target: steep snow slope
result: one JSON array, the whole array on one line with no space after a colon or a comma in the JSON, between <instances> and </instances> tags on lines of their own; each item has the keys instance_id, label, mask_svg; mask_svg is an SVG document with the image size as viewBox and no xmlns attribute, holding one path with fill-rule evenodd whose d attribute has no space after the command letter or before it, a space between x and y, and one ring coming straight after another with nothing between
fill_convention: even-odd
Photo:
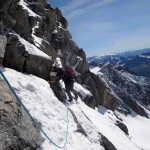
<instances>
[{"instance_id":1,"label":"steep snow slope","mask_svg":"<svg viewBox=\"0 0 150 150\"><path fill-rule=\"evenodd\" d=\"M101 135L98 133L101 133L111 141L114 146L119 150L128 150L126 149L135 150L140 150L142 147L144 150L148 150L150 147L148 140L150 137L150 131L147 129L150 125L150 120L146 118L138 116L137 114L133 116L125 116L116 111L116 113L123 121L127 126L129 130L129 136L126 135L121 129L116 126L116 121L119 120L113 112L101 106L96 110L91 109L87 106L78 98L78 102L75 102L67 107L73 111L69 112L69 132L68 143L66 149L71 150L97 150L104 149L100 144L101 139ZM66 114L67 110L66 106L58 100L55 96L48 83L44 80L36 77L32 75L28 75L17 72L11 69L5 69L4 73L27 108L33 116L41 125L44 130L53 141L62 146L65 141L65 137L67 122ZM42 150L56 150L57 148L55 147L46 140L45 141L42 146ZM79 123L82 128L82 134L79 130ZM71 112L76 116L76 120L74 117ZM77 89L79 86L77 83L76 85ZM138 123L137 127L134 126ZM86 91L84 88L82 91Z\"/></svg>"},{"instance_id":2,"label":"steep snow slope","mask_svg":"<svg viewBox=\"0 0 150 150\"><path fill-rule=\"evenodd\" d=\"M29 111L33 116L41 125L44 130L52 140L56 143L61 146L64 144L65 140L66 131L67 125L67 107L58 100L55 96L48 83L44 80L36 77L32 75L26 75L15 71L10 69L6 69L4 73L19 96ZM79 132L78 133L78 128L76 123L75 122L70 112L69 115L69 134L67 148L70 150L84 150L101 149L103 150L103 148L100 144L101 137L98 133L98 131L96 127L91 125L89 121L88 122L85 126L86 127L90 126L87 131L87 137ZM51 144L50 145L47 139L43 145L42 144L43 150L53 150L57 149L56 147ZM85 116L83 114L82 117L85 120L87 120ZM74 105L77 107L76 103Z\"/></svg>"}]
</instances>

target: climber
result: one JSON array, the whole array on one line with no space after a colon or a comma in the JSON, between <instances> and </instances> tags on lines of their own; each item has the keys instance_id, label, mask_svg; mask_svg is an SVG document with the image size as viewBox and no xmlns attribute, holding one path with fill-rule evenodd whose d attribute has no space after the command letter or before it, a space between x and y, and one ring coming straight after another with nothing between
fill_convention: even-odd
<instances>
[{"instance_id":1,"label":"climber","mask_svg":"<svg viewBox=\"0 0 150 150\"><path fill-rule=\"evenodd\" d=\"M63 79L65 85L66 91L67 94L69 98L69 102L73 101L72 98L71 92L73 92L74 96L75 96L75 100L79 99L78 98L78 94L77 90L74 89L75 75L76 77L76 75L73 69L72 69L68 64L65 68L64 74L62 79Z\"/></svg>"},{"instance_id":2,"label":"climber","mask_svg":"<svg viewBox=\"0 0 150 150\"><path fill-rule=\"evenodd\" d=\"M50 81L50 83L55 82L56 82L61 79L64 81L66 92L69 98L68 102L69 100L69 102L73 101L71 93L72 91L74 95L76 100L77 100L78 96L78 92L74 89L74 85L75 79L74 79L76 75L75 74L73 69L68 65L63 69L64 68L59 68L58 66L54 66L53 69L53 71L57 73L56 76L56 80Z\"/></svg>"}]
</instances>

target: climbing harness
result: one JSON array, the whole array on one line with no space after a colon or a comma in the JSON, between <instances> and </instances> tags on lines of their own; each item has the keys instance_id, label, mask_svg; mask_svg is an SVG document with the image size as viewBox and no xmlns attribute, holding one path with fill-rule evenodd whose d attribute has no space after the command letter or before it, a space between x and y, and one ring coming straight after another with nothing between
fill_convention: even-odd
<instances>
[{"instance_id":1,"label":"climbing harness","mask_svg":"<svg viewBox=\"0 0 150 150\"><path fill-rule=\"evenodd\" d=\"M66 137L65 135L66 139L65 142L63 146L60 146L52 141L44 131L38 123L33 117L22 102L14 90L5 76L1 70L0 68L0 74L3 78L6 83L10 89L12 93L13 93L17 100L19 104L23 107L26 112L30 117L35 126L42 132L49 141L51 143L58 148L65 148L67 144L68 140L68 126L69 122L68 117L68 106L67 109L67 122Z\"/></svg>"}]
</instances>

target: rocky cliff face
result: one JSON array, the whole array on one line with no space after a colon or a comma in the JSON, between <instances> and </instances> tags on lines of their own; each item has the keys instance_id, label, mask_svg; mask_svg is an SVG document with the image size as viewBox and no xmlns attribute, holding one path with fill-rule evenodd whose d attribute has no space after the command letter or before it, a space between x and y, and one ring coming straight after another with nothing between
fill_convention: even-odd
<instances>
[{"instance_id":1,"label":"rocky cliff face","mask_svg":"<svg viewBox=\"0 0 150 150\"><path fill-rule=\"evenodd\" d=\"M3 80L0 79L0 149L3 150L7 150L14 149L19 150L19 149L23 150L30 149L36 149L40 146L43 141L43 139L40 134L37 128L35 128L35 127L28 116L17 102L15 98L6 85ZM25 132L28 131L30 132Z\"/></svg>"},{"instance_id":2,"label":"rocky cliff face","mask_svg":"<svg viewBox=\"0 0 150 150\"><path fill-rule=\"evenodd\" d=\"M135 75L136 74L130 74L132 73L125 70L121 67L113 67L113 66L109 64L99 68L99 72L97 72L98 76L102 79L105 86L111 90L111 93L115 100L117 100L117 108L116 110L120 111L122 113L127 114L131 114L133 109L136 113L142 116L148 117L147 111L145 110L150 110L149 106L150 102L150 94L149 96L150 90L150 85L149 78L144 77Z\"/></svg>"},{"instance_id":3,"label":"rocky cliff face","mask_svg":"<svg viewBox=\"0 0 150 150\"><path fill-rule=\"evenodd\" d=\"M31 149L36 149L40 146L43 141L43 139L40 134L39 132L32 123L30 118L29 117L17 102L15 97L14 97L12 93L4 81L0 78L0 148L1 150L20 149L24 150ZM7 40L6 36L4 36L0 35L0 69L2 69L3 71L2 63L4 56ZM30 132L25 132L28 130Z\"/></svg>"},{"instance_id":4,"label":"rocky cliff face","mask_svg":"<svg viewBox=\"0 0 150 150\"><path fill-rule=\"evenodd\" d=\"M6 45L7 41L7 38L4 36L0 35L0 66L1 66L3 61L5 50Z\"/></svg>"},{"instance_id":5,"label":"rocky cliff face","mask_svg":"<svg viewBox=\"0 0 150 150\"><path fill-rule=\"evenodd\" d=\"M43 1L39 0L36 1L32 0L25 0L27 1L19 0L10 0L9 2L5 2L1 1L1 28L1 33L7 37L7 42L5 55L3 65L7 67L13 68L19 71L28 73L33 74L44 79L49 80L49 74L52 65L55 61L58 53L62 53L61 61L63 65L70 64L75 70L79 76L77 80L80 84L88 84L89 90L93 93L93 97L86 97L85 101L89 106L94 108L98 104L106 104L106 107L113 109L115 108L116 104L115 100L108 95L109 90L105 88L99 79L97 84L97 77L89 72L89 66L86 60L86 55L83 49L79 48L76 44L72 39L71 35L67 29L67 20L62 16L61 11L57 8L53 8L44 0ZM44 52L43 57L39 56L38 52ZM110 105L113 104L113 106Z\"/></svg>"}]
</instances>

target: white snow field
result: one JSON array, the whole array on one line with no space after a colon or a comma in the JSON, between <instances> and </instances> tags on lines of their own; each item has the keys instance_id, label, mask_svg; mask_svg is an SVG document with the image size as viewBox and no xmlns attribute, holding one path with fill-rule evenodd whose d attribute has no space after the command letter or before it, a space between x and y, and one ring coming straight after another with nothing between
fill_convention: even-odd
<instances>
[{"instance_id":1,"label":"white snow field","mask_svg":"<svg viewBox=\"0 0 150 150\"><path fill-rule=\"evenodd\" d=\"M119 118L122 118L124 123L128 127L129 131L129 137L119 128L115 124L116 120L118 120L112 111L107 109L103 106L99 106L97 110L92 109L85 105L78 97L78 101L67 106L73 111L76 116L78 121L87 135L77 132L78 129L77 124L74 120L72 115L69 110L69 128L68 141L67 146L63 149L68 150L105 150L100 144L101 135L98 133L100 133L107 137L118 150L142 150L140 149L149 150L150 148L150 141L149 143L150 135L150 129L149 131L150 123L150 119L145 118L137 115L125 116L116 111L116 113ZM54 142L60 146L61 146L65 143L67 123L67 107L56 98L49 84L44 80L40 78L36 77L32 75L23 74L11 69L5 68L4 74L7 78L26 107L33 116L41 125L43 129ZM40 134L46 139L42 145L42 150L55 150L59 149L49 142L42 133ZM80 91L84 92L85 96L86 90L80 85L76 84L76 88L80 87Z\"/></svg>"},{"instance_id":2,"label":"white snow field","mask_svg":"<svg viewBox=\"0 0 150 150\"><path fill-rule=\"evenodd\" d=\"M11 69L5 69L4 73L20 98L29 111L33 116L41 124L43 129L54 142L60 146L63 146L65 142L66 138L67 118L67 107L56 98L49 84L44 80L40 78L36 77L32 75L26 75L18 72ZM98 137L94 136L91 138L95 139L91 142L91 141L90 137L86 137L79 132L77 132L77 125L74 120L71 114L69 112L69 126L68 143L66 147L66 149L71 150L94 150L98 149L103 150L103 148L100 144L99 139L100 141L100 136L98 135L96 127L93 126L88 132L96 133ZM50 144L48 140L46 139L42 146L44 150L54 150L59 149L54 146L55 145Z\"/></svg>"}]
</instances>

